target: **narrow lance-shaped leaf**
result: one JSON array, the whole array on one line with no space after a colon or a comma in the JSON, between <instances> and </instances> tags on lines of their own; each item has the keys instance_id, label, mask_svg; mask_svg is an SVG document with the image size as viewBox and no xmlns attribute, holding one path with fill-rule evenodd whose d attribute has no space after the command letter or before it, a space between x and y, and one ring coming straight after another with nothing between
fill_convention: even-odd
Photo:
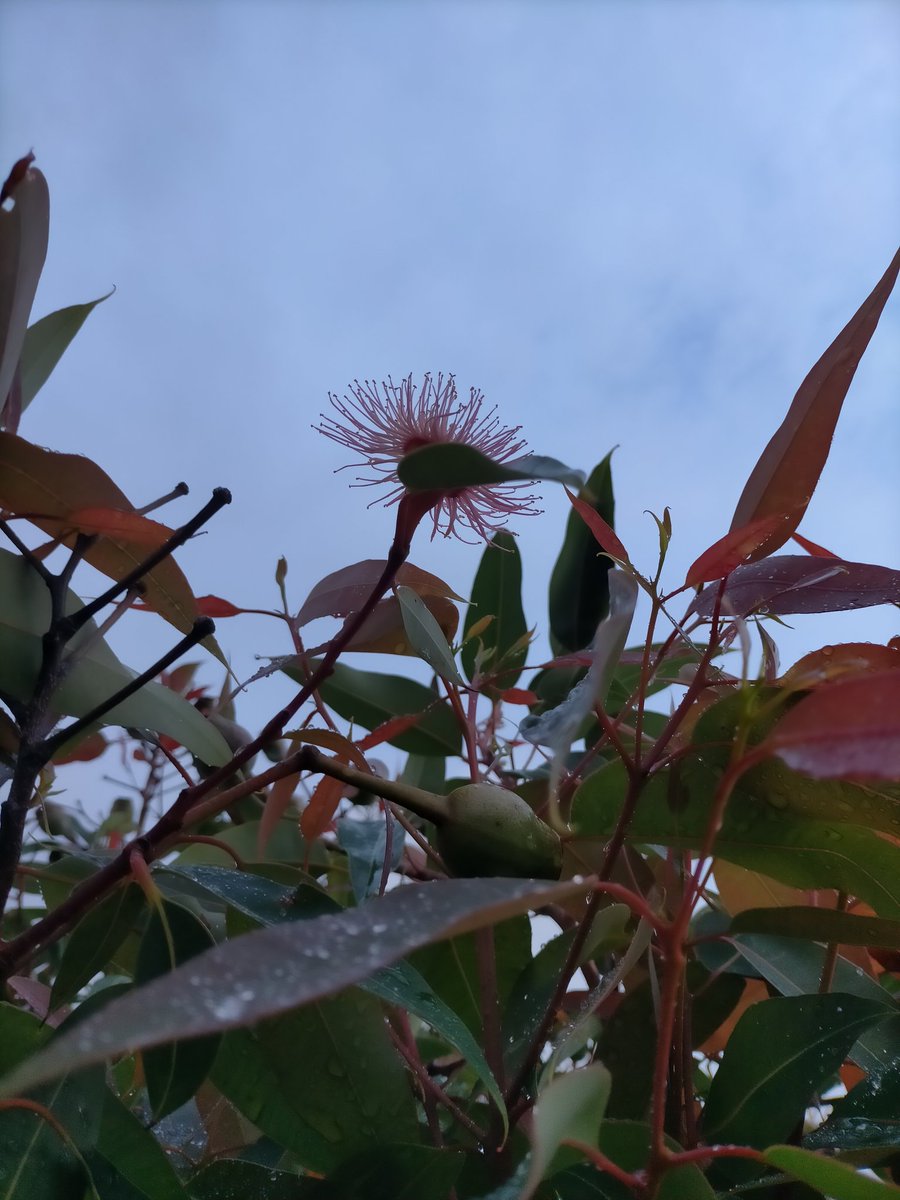
<instances>
[{"instance_id":1,"label":"narrow lance-shaped leaf","mask_svg":"<svg viewBox=\"0 0 900 1200\"><path fill-rule=\"evenodd\" d=\"M732 530L717 541L699 556L688 570L685 582L686 586L695 587L702 583L720 579L732 572L736 567L752 560L759 547L769 541L779 525L788 521L790 517L784 513L753 520L745 526Z\"/></svg>"},{"instance_id":2,"label":"narrow lance-shaped leaf","mask_svg":"<svg viewBox=\"0 0 900 1200\"><path fill-rule=\"evenodd\" d=\"M540 906L585 893L584 881L537 885L533 880L480 879L443 881L400 888L354 909L294 924L269 927L219 945L164 976L116 1000L54 1042L3 1081L0 1091L12 1095L60 1074L125 1052L253 1023L346 989L425 944L488 925Z\"/></svg>"},{"instance_id":3,"label":"narrow lance-shaped leaf","mask_svg":"<svg viewBox=\"0 0 900 1200\"><path fill-rule=\"evenodd\" d=\"M114 294L111 291L91 302L69 306L46 315L27 329L21 355L21 402L23 411L28 406L49 377L59 360L94 308Z\"/></svg>"},{"instance_id":4,"label":"narrow lance-shaped leaf","mask_svg":"<svg viewBox=\"0 0 900 1200\"><path fill-rule=\"evenodd\" d=\"M866 300L807 375L796 394L785 419L770 441L750 475L736 507L731 528L740 528L764 517L791 514L790 518L753 552L753 560L761 559L774 552L788 540L799 524L817 484L828 455L835 427L845 398L860 360L874 332L900 271L900 254L899 250L884 275Z\"/></svg>"},{"instance_id":5,"label":"narrow lance-shaped leaf","mask_svg":"<svg viewBox=\"0 0 900 1200\"><path fill-rule=\"evenodd\" d=\"M559 1152L564 1140L570 1139L595 1146L609 1095L611 1083L610 1074L602 1064L595 1063L557 1077L541 1095L533 1112L531 1170L521 1197L525 1200L533 1195L540 1181L552 1173L584 1158L577 1150Z\"/></svg>"},{"instance_id":6,"label":"narrow lance-shaped leaf","mask_svg":"<svg viewBox=\"0 0 900 1200\"><path fill-rule=\"evenodd\" d=\"M833 1200L887 1200L898 1195L898 1188L893 1184L885 1183L871 1177L862 1175L851 1165L795 1146L780 1145L767 1148L764 1157L770 1165L793 1176Z\"/></svg>"},{"instance_id":7,"label":"narrow lance-shaped leaf","mask_svg":"<svg viewBox=\"0 0 900 1200\"><path fill-rule=\"evenodd\" d=\"M12 209L0 208L0 410L4 405L20 361L29 316L46 255L49 233L49 192L45 178L39 170L30 167L31 156L17 163L4 187L4 193L11 196Z\"/></svg>"},{"instance_id":8,"label":"narrow lance-shaped leaf","mask_svg":"<svg viewBox=\"0 0 900 1200\"><path fill-rule=\"evenodd\" d=\"M567 518L564 541L551 576L548 603L551 643L556 653L579 650L588 645L600 620L607 614L609 601L608 573L612 565L611 560L600 552L597 542L581 515L573 510ZM614 500L612 484L610 452L591 473L577 499L589 506L612 528L614 520Z\"/></svg>"},{"instance_id":9,"label":"narrow lance-shaped leaf","mask_svg":"<svg viewBox=\"0 0 900 1200\"><path fill-rule=\"evenodd\" d=\"M462 681L453 658L453 654L440 626L422 598L411 588L401 585L395 588L396 596L400 606L403 625L410 643L419 656L441 677L462 686Z\"/></svg>"},{"instance_id":10,"label":"narrow lance-shaped leaf","mask_svg":"<svg viewBox=\"0 0 900 1200\"><path fill-rule=\"evenodd\" d=\"M757 612L781 615L841 611L885 604L900 604L900 571L883 566L801 555L785 555L736 567L728 578L722 600L722 613L745 617ZM711 615L719 588L715 585L703 589L693 603L690 610L702 616Z\"/></svg>"},{"instance_id":11,"label":"narrow lance-shaped leaf","mask_svg":"<svg viewBox=\"0 0 900 1200\"><path fill-rule=\"evenodd\" d=\"M489 674L503 664L504 670L498 685L511 688L518 680L527 652L527 625L521 599L522 579L522 561L515 538L505 531L499 531L484 550L474 581L471 599L464 622L465 643L460 656L467 676L471 680L477 672ZM475 627L480 627L480 633L469 635Z\"/></svg>"}]
</instances>

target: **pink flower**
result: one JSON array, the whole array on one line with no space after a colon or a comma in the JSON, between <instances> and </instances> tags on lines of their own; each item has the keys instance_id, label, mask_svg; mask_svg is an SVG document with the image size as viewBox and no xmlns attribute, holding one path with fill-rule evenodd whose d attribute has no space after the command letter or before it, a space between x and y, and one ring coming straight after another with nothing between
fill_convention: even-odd
<instances>
[{"instance_id":1,"label":"pink flower","mask_svg":"<svg viewBox=\"0 0 900 1200\"><path fill-rule=\"evenodd\" d=\"M497 462L506 462L521 455L527 443L517 437L520 427L501 426L495 407L482 413L483 393L472 387L468 402L459 401L454 376L425 375L420 389L413 384L411 375L396 386L390 378L378 388L374 381L355 382L343 399L328 393L338 418L322 415L322 423L314 429L363 456L359 462L350 465L368 468L375 474L358 478L362 485L388 485L391 489L383 498L385 504L396 504L406 492L397 475L398 461L415 450L432 443L465 443ZM431 492L432 534L461 536L460 527L467 528L485 540L505 525L509 515L534 515L541 511L534 507L535 496L521 493L528 483L468 486L452 491Z\"/></svg>"}]
</instances>

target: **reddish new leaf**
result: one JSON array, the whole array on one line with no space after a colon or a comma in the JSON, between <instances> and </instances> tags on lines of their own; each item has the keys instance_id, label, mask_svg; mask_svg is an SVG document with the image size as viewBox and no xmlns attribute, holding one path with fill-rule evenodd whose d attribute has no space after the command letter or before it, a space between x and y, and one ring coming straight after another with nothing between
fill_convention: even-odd
<instances>
[{"instance_id":1,"label":"reddish new leaf","mask_svg":"<svg viewBox=\"0 0 900 1200\"><path fill-rule=\"evenodd\" d=\"M68 527L61 541L70 546L76 536L71 530L70 514L75 511L89 509L117 510L125 514L137 515L131 502L107 474L93 461L83 456L50 451L9 433L0 433L0 506L10 513L26 517L37 527L55 537ZM173 558L167 558L143 579L145 602L179 631L187 633L199 615L196 602L187 580ZM99 537L86 551L86 561L112 579L119 580L147 558L148 546L130 533ZM204 641L224 661L213 638Z\"/></svg>"},{"instance_id":2,"label":"reddish new leaf","mask_svg":"<svg viewBox=\"0 0 900 1200\"><path fill-rule=\"evenodd\" d=\"M28 155L15 164L2 189L3 200L12 199L12 208L0 208L0 410L4 406L17 374L32 305L46 256L49 232L49 191L43 174L30 166L34 155Z\"/></svg>"},{"instance_id":3,"label":"reddish new leaf","mask_svg":"<svg viewBox=\"0 0 900 1200\"><path fill-rule=\"evenodd\" d=\"M60 765L73 762L85 762L94 760L104 753L108 744L106 738L97 730L70 748L64 746L60 753L53 758L54 765Z\"/></svg>"},{"instance_id":4,"label":"reddish new leaf","mask_svg":"<svg viewBox=\"0 0 900 1200\"><path fill-rule=\"evenodd\" d=\"M402 608L398 599L392 596L379 602L362 626L346 645L347 651L417 656L417 652L411 644L404 625ZM453 641L459 622L459 611L450 599L432 595L423 599L423 603L435 619L448 642ZM327 643L307 651L312 655L321 654Z\"/></svg>"},{"instance_id":5,"label":"reddish new leaf","mask_svg":"<svg viewBox=\"0 0 900 1200\"><path fill-rule=\"evenodd\" d=\"M366 751L391 740L419 724L426 713L423 712L399 716L390 719L379 725L358 742L358 750Z\"/></svg>"},{"instance_id":6,"label":"reddish new leaf","mask_svg":"<svg viewBox=\"0 0 900 1200\"><path fill-rule=\"evenodd\" d=\"M234 605L230 602L215 595L206 595L196 599L198 611L201 615L218 619L227 618L242 614L247 611Z\"/></svg>"},{"instance_id":7,"label":"reddish new leaf","mask_svg":"<svg viewBox=\"0 0 900 1200\"><path fill-rule=\"evenodd\" d=\"M707 582L720 579L729 574L739 566L749 561L759 546L767 542L779 525L786 523L790 518L784 514L778 514L753 521L738 529L733 529L717 541L699 556L691 566L686 577L686 586L692 587Z\"/></svg>"},{"instance_id":8,"label":"reddish new leaf","mask_svg":"<svg viewBox=\"0 0 900 1200\"><path fill-rule=\"evenodd\" d=\"M503 702L516 705L532 706L540 701L540 697L532 691L526 689L514 688L510 688L500 692L500 698Z\"/></svg>"},{"instance_id":9,"label":"reddish new leaf","mask_svg":"<svg viewBox=\"0 0 900 1200\"><path fill-rule=\"evenodd\" d=\"M767 612L779 615L841 611L878 605L900 603L900 571L877 565L851 562L840 559L824 559L806 555L784 555L737 567L728 578L723 597L723 612L745 617L755 612ZM690 610L702 616L711 615L718 590L716 585L704 589L694 600Z\"/></svg>"},{"instance_id":10,"label":"reddish new leaf","mask_svg":"<svg viewBox=\"0 0 900 1200\"><path fill-rule=\"evenodd\" d=\"M898 251L887 271L864 303L810 371L798 390L782 424L770 441L750 475L736 507L731 528L738 529L766 516L791 513L793 519L783 525L753 552L753 561L765 558L784 544L796 529L814 491L827 458L836 424L845 398L860 360L874 332L900 271L900 255Z\"/></svg>"},{"instance_id":11,"label":"reddish new leaf","mask_svg":"<svg viewBox=\"0 0 900 1200\"><path fill-rule=\"evenodd\" d=\"M885 670L838 681L813 691L786 714L767 739L765 746L792 768L814 777L861 781L877 779L900 780L900 670Z\"/></svg>"},{"instance_id":12,"label":"reddish new leaf","mask_svg":"<svg viewBox=\"0 0 900 1200\"><path fill-rule=\"evenodd\" d=\"M792 538L796 542L811 555L818 557L829 558L837 558L837 555L794 531Z\"/></svg>"},{"instance_id":13,"label":"reddish new leaf","mask_svg":"<svg viewBox=\"0 0 900 1200\"><path fill-rule=\"evenodd\" d=\"M172 529L137 512L107 507L85 507L71 511L60 525L87 534L125 540L148 551L162 545L173 533Z\"/></svg>"},{"instance_id":14,"label":"reddish new leaf","mask_svg":"<svg viewBox=\"0 0 900 1200\"><path fill-rule=\"evenodd\" d=\"M627 551L618 537L606 521L589 503L575 496L568 488L564 489L573 507L588 527L595 539L604 551L617 560L626 563L630 561Z\"/></svg>"},{"instance_id":15,"label":"reddish new leaf","mask_svg":"<svg viewBox=\"0 0 900 1200\"><path fill-rule=\"evenodd\" d=\"M303 836L309 842L314 841L329 829L342 795L347 785L341 781L330 777L323 777L317 785L300 818L300 829Z\"/></svg>"},{"instance_id":16,"label":"reddish new leaf","mask_svg":"<svg viewBox=\"0 0 900 1200\"><path fill-rule=\"evenodd\" d=\"M843 677L865 675L875 672L900 669L900 647L870 643L844 643L823 647L804 656L787 671L781 681L781 686L793 690L809 690Z\"/></svg>"},{"instance_id":17,"label":"reddish new leaf","mask_svg":"<svg viewBox=\"0 0 900 1200\"><path fill-rule=\"evenodd\" d=\"M297 619L300 626L319 617L331 616L343 617L360 608L370 595L386 567L386 560L365 560L329 574L314 586L300 610ZM457 600L461 599L443 580L409 563L405 563L400 568L393 582L412 588L420 597L439 596Z\"/></svg>"}]
</instances>

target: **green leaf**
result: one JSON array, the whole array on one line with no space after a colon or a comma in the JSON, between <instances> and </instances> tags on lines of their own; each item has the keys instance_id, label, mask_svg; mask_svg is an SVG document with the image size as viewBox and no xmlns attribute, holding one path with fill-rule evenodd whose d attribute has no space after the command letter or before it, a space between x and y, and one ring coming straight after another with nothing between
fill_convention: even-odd
<instances>
[{"instance_id":1,"label":"green leaf","mask_svg":"<svg viewBox=\"0 0 900 1200\"><path fill-rule=\"evenodd\" d=\"M379 813L375 819L361 820L351 816L342 818L335 823L339 845L346 853L354 898L358 904L379 891L387 845L387 822L392 830L392 844L391 867L396 870L403 852L404 834L387 807L383 815Z\"/></svg>"},{"instance_id":2,"label":"green leaf","mask_svg":"<svg viewBox=\"0 0 900 1200\"><path fill-rule=\"evenodd\" d=\"M643 1171L648 1164L651 1138L649 1126L634 1121L605 1119L600 1127L598 1147L604 1155L628 1172ZM553 1179L566 1200L633 1200L633 1194L617 1181L589 1166L580 1166L567 1170ZM698 1168L692 1164L666 1172L657 1192L657 1200L715 1200L715 1193ZM665 1143L669 1149L677 1151L681 1148L668 1136Z\"/></svg>"},{"instance_id":3,"label":"green leaf","mask_svg":"<svg viewBox=\"0 0 900 1200\"><path fill-rule=\"evenodd\" d=\"M798 996L817 992L824 968L826 951L822 947L795 939L752 934L742 934L729 938L730 942L773 988L786 996ZM900 1061L900 1013L864 1033L852 1048L850 1058L866 1071L880 1074L886 1062ZM843 958L838 957L834 969L833 991L851 994L876 1003L885 1003L886 993L877 982Z\"/></svg>"},{"instance_id":4,"label":"green leaf","mask_svg":"<svg viewBox=\"0 0 900 1200\"><path fill-rule=\"evenodd\" d=\"M230 907L262 924L274 924L284 921L290 921L306 915L303 908L293 904L297 889L248 870L241 871L213 866L187 865L181 860L176 864L158 867L155 876L163 890L168 890L170 883L176 884L175 898L180 899L186 894L200 899L205 907L218 912Z\"/></svg>"},{"instance_id":5,"label":"green leaf","mask_svg":"<svg viewBox=\"0 0 900 1200\"><path fill-rule=\"evenodd\" d=\"M104 969L133 928L145 905L144 895L137 885L129 884L116 890L87 912L68 938L53 986L51 1009L69 1001L96 974Z\"/></svg>"},{"instance_id":6,"label":"green leaf","mask_svg":"<svg viewBox=\"0 0 900 1200\"><path fill-rule=\"evenodd\" d=\"M828 1121L804 1137L804 1145L810 1149L829 1149L853 1152L856 1162L862 1156L875 1162L884 1157L883 1150L900 1150L900 1053L885 1055L882 1065L874 1067L845 1097L834 1102Z\"/></svg>"},{"instance_id":7,"label":"green leaf","mask_svg":"<svg viewBox=\"0 0 900 1200\"><path fill-rule=\"evenodd\" d=\"M596 1145L610 1090L610 1074L601 1063L594 1064L557 1076L540 1096L533 1112L531 1168L528 1181L522 1194L523 1200L533 1195L538 1183L556 1170L560 1170L583 1157L578 1150L560 1148L565 1139L577 1140L591 1146Z\"/></svg>"},{"instance_id":8,"label":"green leaf","mask_svg":"<svg viewBox=\"0 0 900 1200\"><path fill-rule=\"evenodd\" d=\"M6 1200L82 1200L86 1190L87 1176L83 1156L96 1142L105 1086L103 1069L95 1068L71 1077L67 1076L28 1094L30 1098L49 1110L67 1136L67 1141L36 1113L22 1108L10 1108L0 1111L0 1195ZM52 1031L42 1026L36 1016L0 1003L0 1071L5 1072L23 1062L43 1044Z\"/></svg>"},{"instance_id":9,"label":"green leaf","mask_svg":"<svg viewBox=\"0 0 900 1200\"><path fill-rule=\"evenodd\" d=\"M870 1026L890 1015L890 1007L843 993L776 998L759 1002L744 1012L731 1036L709 1092L703 1120L705 1139L762 1147L789 1134L806 1109L815 1090L840 1067L853 1043Z\"/></svg>"},{"instance_id":10,"label":"green leaf","mask_svg":"<svg viewBox=\"0 0 900 1200\"><path fill-rule=\"evenodd\" d=\"M0 549L0 688L22 702L28 702L34 690L42 658L42 639L50 624L51 611L49 590L34 569L16 555ZM104 715L101 723L154 730L174 738L212 767L228 762L233 755L217 729L180 695L160 684L151 683ZM134 680L136 673L123 665L98 633L96 623L90 622L68 643L77 660L51 698L56 712L77 717L85 715ZM71 614L81 608L83 603L69 590L64 611Z\"/></svg>"},{"instance_id":11,"label":"green leaf","mask_svg":"<svg viewBox=\"0 0 900 1200\"><path fill-rule=\"evenodd\" d=\"M145 1128L117 1097L107 1090L103 1100L102 1114L96 1145L86 1157L102 1200L184 1200L185 1193L165 1152L151 1130Z\"/></svg>"},{"instance_id":12,"label":"green leaf","mask_svg":"<svg viewBox=\"0 0 900 1200\"><path fill-rule=\"evenodd\" d=\"M70 306L50 313L33 324L26 331L21 358L21 406L24 411L47 380L65 351L93 309L113 294L112 290L94 301Z\"/></svg>"},{"instance_id":13,"label":"green leaf","mask_svg":"<svg viewBox=\"0 0 900 1200\"><path fill-rule=\"evenodd\" d=\"M502 463L488 457L467 443L431 443L414 451L400 460L397 470L398 480L410 490L433 491L453 491L466 487L490 486L522 481L550 480L578 487L583 486L584 474L546 456L529 455Z\"/></svg>"},{"instance_id":14,"label":"green leaf","mask_svg":"<svg viewBox=\"0 0 900 1200\"><path fill-rule=\"evenodd\" d=\"M464 1162L464 1156L458 1151L416 1145L388 1144L371 1148L347 1160L323 1185L322 1200L444 1200L450 1195Z\"/></svg>"},{"instance_id":15,"label":"green leaf","mask_svg":"<svg viewBox=\"0 0 900 1200\"><path fill-rule=\"evenodd\" d=\"M219 1037L205 1037L146 1049L143 1055L144 1072L148 1095L155 1119L160 1119L191 1099L209 1073L218 1051ZM188 910L176 904L164 903L161 908L154 910L141 942L135 972L135 981L138 986L158 978L163 985L171 972L215 944L205 925Z\"/></svg>"},{"instance_id":16,"label":"green leaf","mask_svg":"<svg viewBox=\"0 0 900 1200\"><path fill-rule=\"evenodd\" d=\"M882 918L859 916L827 909L802 906L788 906L744 910L732 919L729 932L734 934L745 932L769 934L821 942L900 949L900 921L889 921Z\"/></svg>"},{"instance_id":17,"label":"green leaf","mask_svg":"<svg viewBox=\"0 0 900 1200\"><path fill-rule=\"evenodd\" d=\"M263 1023L250 1033L226 1037L213 1073L214 1084L263 1132L299 1156L305 1168L326 1173L359 1149L396 1139L417 1142L418 1128L415 1106L402 1061L391 1044L379 1003L355 989ZM268 1080L261 1092L260 1081Z\"/></svg>"},{"instance_id":18,"label":"green leaf","mask_svg":"<svg viewBox=\"0 0 900 1200\"><path fill-rule=\"evenodd\" d=\"M896 1197L900 1190L893 1184L885 1183L860 1174L850 1166L797 1147L783 1145L771 1147L765 1151L764 1158L773 1166L818 1189L831 1200L888 1200L892 1196Z\"/></svg>"},{"instance_id":19,"label":"green leaf","mask_svg":"<svg viewBox=\"0 0 900 1200\"><path fill-rule=\"evenodd\" d=\"M787 804L780 807L763 798L743 792L732 796L714 849L717 856L795 886L806 888L836 888L868 902L881 915L892 920L900 919L900 848L868 829L796 817ZM685 763L677 774L662 770L646 783L628 832L629 841L695 849L702 845L718 780L717 772L697 760ZM617 761L590 775L580 786L574 800L573 819L581 836L608 837L615 826L627 788L624 767Z\"/></svg>"},{"instance_id":20,"label":"green leaf","mask_svg":"<svg viewBox=\"0 0 900 1200\"><path fill-rule=\"evenodd\" d=\"M411 959L412 965L427 981L433 990L465 1024L479 1041L483 1032L483 1015L478 984L477 958L474 938L468 934L442 941L415 952ZM504 1004L512 992L525 966L531 960L531 930L528 920L517 918L497 928L495 935L495 967L499 1003Z\"/></svg>"},{"instance_id":21,"label":"green leaf","mask_svg":"<svg viewBox=\"0 0 900 1200\"><path fill-rule=\"evenodd\" d=\"M400 585L395 588L396 597L400 604L403 623L409 642L423 660L441 677L457 684L462 684L451 650L440 626L419 595L411 588Z\"/></svg>"},{"instance_id":22,"label":"green leaf","mask_svg":"<svg viewBox=\"0 0 900 1200\"><path fill-rule=\"evenodd\" d=\"M294 1171L273 1171L270 1167L238 1159L223 1159L210 1163L191 1180L189 1188L190 1200L219 1200L245 1198L255 1200L311 1200L326 1200L327 1193L323 1194L320 1182L313 1179L299 1179Z\"/></svg>"},{"instance_id":23,"label":"green leaf","mask_svg":"<svg viewBox=\"0 0 900 1200\"><path fill-rule=\"evenodd\" d=\"M438 756L457 755L461 747L461 734L452 710L424 685L402 677L358 670L338 662L331 675L319 686L319 694L327 705L345 719L370 730L394 717L422 713L422 717L416 726L390 739L390 743L411 754ZM285 673L299 683L306 679L298 666L291 665L284 668Z\"/></svg>"},{"instance_id":24,"label":"green leaf","mask_svg":"<svg viewBox=\"0 0 900 1200\"><path fill-rule=\"evenodd\" d=\"M608 556L601 553L595 539L579 514L573 508L567 519L564 541L551 576L549 590L549 617L551 644L555 653L573 652L588 646L599 623L608 612L609 598L607 575L612 564ZM578 496L600 514L610 527L614 527L614 500L612 484L611 451L592 472Z\"/></svg>"},{"instance_id":25,"label":"green leaf","mask_svg":"<svg viewBox=\"0 0 900 1200\"><path fill-rule=\"evenodd\" d=\"M249 1024L336 993L363 980L422 945L506 919L540 906L585 893L583 882L537 884L534 880L492 879L443 880L398 889L354 909L258 930L213 948L107 1006L97 1017L88 1018L67 1034L61 1036L0 1085L3 1095L51 1078L67 1070L135 1050Z\"/></svg>"},{"instance_id":26,"label":"green leaf","mask_svg":"<svg viewBox=\"0 0 900 1200\"><path fill-rule=\"evenodd\" d=\"M522 575L522 561L515 538L507 532L497 532L484 551L474 580L471 599L464 622L464 639L476 623L489 615L494 618L480 634L464 642L460 657L467 677L471 681L477 673L488 674L502 667L506 668L498 685L502 688L512 687L518 679L527 654L527 626L521 599Z\"/></svg>"},{"instance_id":27,"label":"green leaf","mask_svg":"<svg viewBox=\"0 0 900 1200\"><path fill-rule=\"evenodd\" d=\"M45 260L49 234L49 192L45 178L39 170L30 167L12 190L13 208L0 207L0 410L6 402L20 359L30 312Z\"/></svg>"}]
</instances>

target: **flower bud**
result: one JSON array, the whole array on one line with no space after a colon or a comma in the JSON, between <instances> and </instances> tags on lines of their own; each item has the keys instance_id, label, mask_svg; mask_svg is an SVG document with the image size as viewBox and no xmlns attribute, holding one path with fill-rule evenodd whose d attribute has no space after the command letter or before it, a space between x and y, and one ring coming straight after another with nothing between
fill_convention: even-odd
<instances>
[{"instance_id":1,"label":"flower bud","mask_svg":"<svg viewBox=\"0 0 900 1200\"><path fill-rule=\"evenodd\" d=\"M539 819L527 803L512 791L491 784L470 784L456 789L446 797L447 819L437 829L436 846L448 867L457 875L466 877L489 876L553 879L559 878L562 858L561 844L557 834Z\"/></svg>"}]
</instances>

